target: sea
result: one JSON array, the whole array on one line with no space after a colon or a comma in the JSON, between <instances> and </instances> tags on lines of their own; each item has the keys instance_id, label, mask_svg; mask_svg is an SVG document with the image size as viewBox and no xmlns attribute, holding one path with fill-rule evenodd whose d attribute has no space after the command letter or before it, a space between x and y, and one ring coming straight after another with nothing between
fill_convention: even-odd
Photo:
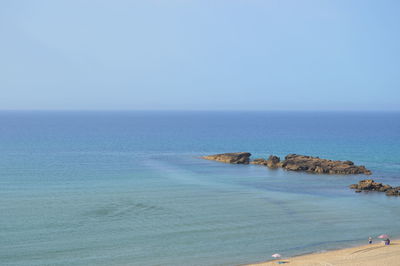
<instances>
[{"instance_id":1,"label":"sea","mask_svg":"<svg viewBox=\"0 0 400 266\"><path fill-rule=\"evenodd\" d=\"M366 244L368 239L385 233L395 238L400 236L400 197L387 197L383 192L356 193L347 186L366 178L400 187L400 112L330 112L148 111L1 111L0 116L0 265L240 265L270 260L272 254L279 253L284 257ZM256 165L233 165L200 159L204 155L227 152L251 152L252 158L267 157L272 154L281 157L293 153L340 160L350 160L373 171L373 175L322 175L293 172Z\"/></svg>"}]
</instances>

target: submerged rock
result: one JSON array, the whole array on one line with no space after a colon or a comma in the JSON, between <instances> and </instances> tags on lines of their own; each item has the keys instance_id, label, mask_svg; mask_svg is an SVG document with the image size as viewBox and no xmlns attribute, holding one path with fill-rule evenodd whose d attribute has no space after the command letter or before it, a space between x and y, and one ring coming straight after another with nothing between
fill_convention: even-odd
<instances>
[{"instance_id":1,"label":"submerged rock","mask_svg":"<svg viewBox=\"0 0 400 266\"><path fill-rule=\"evenodd\" d=\"M372 172L364 167L366 166L357 166L351 161L342 161L323 159L316 157L301 155L294 154L290 154L285 157L285 160L281 163L283 168L287 170L294 171L302 171L323 174L367 174L368 176Z\"/></svg>"},{"instance_id":2,"label":"submerged rock","mask_svg":"<svg viewBox=\"0 0 400 266\"><path fill-rule=\"evenodd\" d=\"M250 160L251 153L245 152L238 152L236 153L228 153L218 154L205 156L201 157L204 159L217 161L226 163L237 164L249 164Z\"/></svg>"},{"instance_id":3,"label":"submerged rock","mask_svg":"<svg viewBox=\"0 0 400 266\"><path fill-rule=\"evenodd\" d=\"M353 184L348 187L351 189L358 189L358 184Z\"/></svg>"},{"instance_id":4,"label":"submerged rock","mask_svg":"<svg viewBox=\"0 0 400 266\"><path fill-rule=\"evenodd\" d=\"M372 191L385 192L387 196L400 196L400 187L397 187L393 188L393 187L389 185L376 182L374 180L370 179L365 179L367 180L362 180L357 183L359 184L353 184L348 187L351 189L356 189L355 193L358 193L362 191Z\"/></svg>"}]
</instances>

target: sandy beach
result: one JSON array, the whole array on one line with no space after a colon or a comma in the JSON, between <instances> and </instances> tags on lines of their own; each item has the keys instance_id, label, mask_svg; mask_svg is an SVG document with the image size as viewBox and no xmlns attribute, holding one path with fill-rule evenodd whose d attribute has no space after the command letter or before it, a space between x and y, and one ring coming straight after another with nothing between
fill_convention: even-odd
<instances>
[{"instance_id":1,"label":"sandy beach","mask_svg":"<svg viewBox=\"0 0 400 266\"><path fill-rule=\"evenodd\" d=\"M278 262L281 261L288 262L281 265L304 266L322 265L329 266L333 265L354 266L389 266L400 265L400 241L392 241L392 244L388 246L378 243L339 250L325 252L305 255L290 258L271 261L250 265L259 265L257 266L266 265L280 265Z\"/></svg>"}]
</instances>

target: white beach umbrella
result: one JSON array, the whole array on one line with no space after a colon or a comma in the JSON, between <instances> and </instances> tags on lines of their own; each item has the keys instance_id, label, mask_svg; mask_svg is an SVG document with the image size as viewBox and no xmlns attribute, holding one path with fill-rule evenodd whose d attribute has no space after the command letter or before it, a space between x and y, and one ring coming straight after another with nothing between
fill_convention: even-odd
<instances>
[{"instance_id":1,"label":"white beach umbrella","mask_svg":"<svg viewBox=\"0 0 400 266\"><path fill-rule=\"evenodd\" d=\"M383 239L387 239L390 237L386 234L381 234L383 235L378 236L378 238Z\"/></svg>"}]
</instances>

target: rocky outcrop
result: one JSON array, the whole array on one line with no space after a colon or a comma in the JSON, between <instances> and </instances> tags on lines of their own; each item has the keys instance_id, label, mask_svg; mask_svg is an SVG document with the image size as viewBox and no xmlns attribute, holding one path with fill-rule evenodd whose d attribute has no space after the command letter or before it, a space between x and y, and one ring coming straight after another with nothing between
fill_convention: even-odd
<instances>
[{"instance_id":1,"label":"rocky outcrop","mask_svg":"<svg viewBox=\"0 0 400 266\"><path fill-rule=\"evenodd\" d=\"M400 196L400 187L393 187L389 185L376 182L374 180L370 179L365 179L367 180L362 180L357 184L353 184L349 186L349 188L354 189L356 189L357 194L358 193L362 191L372 191L385 192L387 196Z\"/></svg>"},{"instance_id":2,"label":"rocky outcrop","mask_svg":"<svg viewBox=\"0 0 400 266\"><path fill-rule=\"evenodd\" d=\"M324 159L317 157L293 154L290 154L286 156L284 161L282 161L282 168L292 171L302 171L321 174L367 174L368 176L372 172L363 166L357 166L351 161L339 161Z\"/></svg>"},{"instance_id":3,"label":"rocky outcrop","mask_svg":"<svg viewBox=\"0 0 400 266\"><path fill-rule=\"evenodd\" d=\"M272 155L267 159L262 158L258 158L250 162L250 158L251 154L246 152L241 152L237 153L227 153L205 156L201 158L235 164L247 164L249 163L259 165L264 165L273 168L281 167L284 169L291 171L303 171L311 173L326 174L365 174L369 175L372 172L363 166L357 166L351 161L339 161L324 159L317 157L293 154L288 154L282 162L278 156Z\"/></svg>"},{"instance_id":4,"label":"rocky outcrop","mask_svg":"<svg viewBox=\"0 0 400 266\"><path fill-rule=\"evenodd\" d=\"M394 187L396 188L389 189L384 193L388 196L400 196L400 187Z\"/></svg>"},{"instance_id":5,"label":"rocky outcrop","mask_svg":"<svg viewBox=\"0 0 400 266\"><path fill-rule=\"evenodd\" d=\"M258 158L254 159L254 160L250 162L250 164L263 165L267 166L265 165L267 165L267 160L263 158Z\"/></svg>"},{"instance_id":6,"label":"rocky outcrop","mask_svg":"<svg viewBox=\"0 0 400 266\"><path fill-rule=\"evenodd\" d=\"M268 166L268 167L272 168L276 168L281 167L280 158L276 156L272 155L267 159L267 160L263 158L259 158L252 161L251 164L255 164Z\"/></svg>"},{"instance_id":7,"label":"rocky outcrop","mask_svg":"<svg viewBox=\"0 0 400 266\"><path fill-rule=\"evenodd\" d=\"M367 180L362 180L357 184L353 184L349 186L352 189L362 190L373 191L377 191L384 192L387 190L392 188L391 186L376 182L374 180L370 179L365 179Z\"/></svg>"},{"instance_id":8,"label":"rocky outcrop","mask_svg":"<svg viewBox=\"0 0 400 266\"><path fill-rule=\"evenodd\" d=\"M271 168L275 168L283 166L282 165L281 161L280 163L280 158L277 156L271 155L270 157L269 155L268 162L267 166Z\"/></svg>"},{"instance_id":9,"label":"rocky outcrop","mask_svg":"<svg viewBox=\"0 0 400 266\"><path fill-rule=\"evenodd\" d=\"M228 153L218 154L205 156L201 157L204 159L217 161L226 163L237 164L249 164L250 160L251 153L245 152L238 152L236 153Z\"/></svg>"}]
</instances>

